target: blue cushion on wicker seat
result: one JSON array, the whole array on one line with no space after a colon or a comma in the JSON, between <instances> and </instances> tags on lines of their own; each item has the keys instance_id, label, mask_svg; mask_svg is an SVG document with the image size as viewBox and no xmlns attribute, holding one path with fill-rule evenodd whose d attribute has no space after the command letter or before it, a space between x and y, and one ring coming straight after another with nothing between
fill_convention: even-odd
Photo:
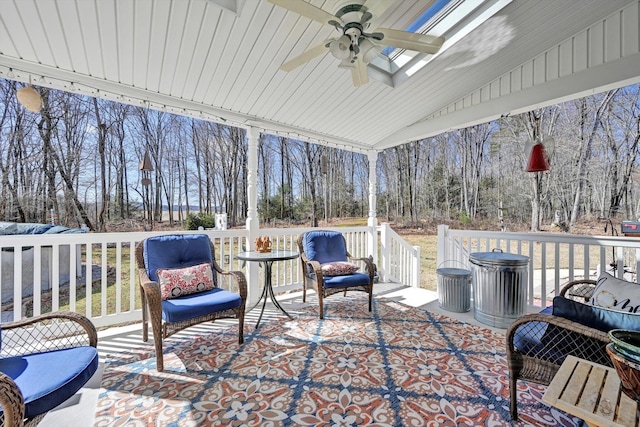
<instances>
[{"instance_id":1,"label":"blue cushion on wicker seat","mask_svg":"<svg viewBox=\"0 0 640 427\"><path fill-rule=\"evenodd\" d=\"M317 261L322 264L338 261L348 261L346 248L343 235L339 233L331 231L313 231L304 234L304 250L308 259Z\"/></svg>"},{"instance_id":2,"label":"blue cushion on wicker seat","mask_svg":"<svg viewBox=\"0 0 640 427\"><path fill-rule=\"evenodd\" d=\"M143 340L148 341L148 324L150 319L156 353L156 368L161 372L164 368L163 348L162 340L181 330L200 323L225 318L238 319L238 343L242 344L244 340L243 334L244 316L247 292L246 277L241 271L226 271L217 264L215 253L215 246L206 234L176 234L150 237L137 244L135 252L136 263L138 268L143 306ZM218 274L226 280L218 284ZM158 271L163 278L158 278Z\"/></svg>"},{"instance_id":3,"label":"blue cushion on wicker seat","mask_svg":"<svg viewBox=\"0 0 640 427\"><path fill-rule=\"evenodd\" d=\"M569 352L575 350L575 341L580 339L580 334L569 331L555 325L543 322L531 322L517 329L513 338L514 347L524 354L536 354L540 359L559 364L563 362ZM604 332L614 329L623 329L640 330L640 315L616 311L581 303L558 295L553 301L553 306L545 309L540 313L552 314Z\"/></svg>"},{"instance_id":4,"label":"blue cushion on wicker seat","mask_svg":"<svg viewBox=\"0 0 640 427\"><path fill-rule=\"evenodd\" d=\"M206 263L210 263L212 258L209 238L205 235L166 235L151 238L144 241L144 262L146 270L150 279L154 281L158 281L157 270L189 267L200 264ZM216 271L213 271L213 278L214 284L217 283Z\"/></svg>"},{"instance_id":5,"label":"blue cushion on wicker seat","mask_svg":"<svg viewBox=\"0 0 640 427\"><path fill-rule=\"evenodd\" d=\"M530 353L532 350L540 348L544 345L541 341L541 339L545 334L548 324L544 322L531 322L527 328L518 328L514 335L514 347L524 353ZM553 306L548 306L539 313L552 315Z\"/></svg>"},{"instance_id":6,"label":"blue cushion on wicker seat","mask_svg":"<svg viewBox=\"0 0 640 427\"><path fill-rule=\"evenodd\" d=\"M334 276L324 277L324 287L329 288L340 288L356 286L364 286L369 285L370 281L370 277L368 274L360 273L355 273L347 275L339 276Z\"/></svg>"},{"instance_id":7,"label":"blue cushion on wicker seat","mask_svg":"<svg viewBox=\"0 0 640 427\"><path fill-rule=\"evenodd\" d=\"M178 322L207 314L213 312L217 312L237 308L243 303L240 295L218 288L211 290L162 301L162 319L168 322Z\"/></svg>"},{"instance_id":8,"label":"blue cushion on wicker seat","mask_svg":"<svg viewBox=\"0 0 640 427\"><path fill-rule=\"evenodd\" d=\"M545 335L549 324L544 322L530 322L525 327L521 327L516 330L514 335L513 342L515 349L525 354L538 353L544 349L545 345L542 341L542 339ZM552 313L553 306L548 306L539 313L543 314L547 314L551 315Z\"/></svg>"},{"instance_id":9,"label":"blue cushion on wicker seat","mask_svg":"<svg viewBox=\"0 0 640 427\"><path fill-rule=\"evenodd\" d=\"M628 313L590 305L571 300L561 296L556 296L553 301L553 315L558 316L581 323L586 326L605 332L615 329L621 329L640 330L640 314Z\"/></svg>"},{"instance_id":10,"label":"blue cushion on wicker seat","mask_svg":"<svg viewBox=\"0 0 640 427\"><path fill-rule=\"evenodd\" d=\"M47 412L65 401L76 393L92 376L98 368L98 354L96 348L89 346L78 347L42 353L9 357L0 360L0 371L12 378L22 393L25 400L25 417L30 418Z\"/></svg>"},{"instance_id":11,"label":"blue cushion on wicker seat","mask_svg":"<svg viewBox=\"0 0 640 427\"><path fill-rule=\"evenodd\" d=\"M370 258L363 257L353 258L348 251L345 237L340 232L325 230L317 230L304 233L298 236L297 243L300 254L301 266L304 272L303 301L306 302L306 291L308 286L313 287L318 295L319 311L320 318L324 319L324 298L342 291L360 291L368 293L369 299L369 311L372 311L372 297L375 266ZM367 274L356 272L359 264L352 264L352 260L364 264Z\"/></svg>"}]
</instances>

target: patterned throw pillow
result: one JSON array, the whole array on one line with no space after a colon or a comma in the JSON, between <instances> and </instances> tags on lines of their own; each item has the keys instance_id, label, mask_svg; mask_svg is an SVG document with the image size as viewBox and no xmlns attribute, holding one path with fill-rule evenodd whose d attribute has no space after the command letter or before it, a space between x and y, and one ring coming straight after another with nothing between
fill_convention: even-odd
<instances>
[{"instance_id":1,"label":"patterned throw pillow","mask_svg":"<svg viewBox=\"0 0 640 427\"><path fill-rule=\"evenodd\" d=\"M338 262L333 262L321 264L322 274L325 276L336 276L347 275L352 274L359 270L359 266L353 263L344 261L336 261Z\"/></svg>"},{"instance_id":2,"label":"patterned throw pillow","mask_svg":"<svg viewBox=\"0 0 640 427\"><path fill-rule=\"evenodd\" d=\"M640 285L636 283L616 278L608 273L602 273L598 279L592 297L590 301L592 305L605 308L632 313L640 313Z\"/></svg>"},{"instance_id":3,"label":"patterned throw pillow","mask_svg":"<svg viewBox=\"0 0 640 427\"><path fill-rule=\"evenodd\" d=\"M163 300L169 299L204 291L214 289L215 285L213 279L211 265L206 263L184 268L168 269L157 269L158 279L161 291L161 296Z\"/></svg>"}]
</instances>

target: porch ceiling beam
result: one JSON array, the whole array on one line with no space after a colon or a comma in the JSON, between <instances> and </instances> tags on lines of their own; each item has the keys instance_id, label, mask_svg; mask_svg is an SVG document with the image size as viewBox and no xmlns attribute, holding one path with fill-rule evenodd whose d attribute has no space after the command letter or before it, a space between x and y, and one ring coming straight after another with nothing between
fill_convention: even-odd
<instances>
[{"instance_id":1,"label":"porch ceiling beam","mask_svg":"<svg viewBox=\"0 0 640 427\"><path fill-rule=\"evenodd\" d=\"M453 111L448 113L446 108L440 111L439 115L414 124L378 142L374 147L381 150L403 143L433 136L448 131L491 121L506 115L513 115L578 98L633 84L640 83L640 54L635 54L618 60L536 85L463 108L449 107Z\"/></svg>"},{"instance_id":2,"label":"porch ceiling beam","mask_svg":"<svg viewBox=\"0 0 640 427\"><path fill-rule=\"evenodd\" d=\"M370 146L359 142L311 131L301 128L227 110L150 91L43 65L15 59L0 55L0 77L8 78L9 70L14 74L13 80L28 82L30 75L33 79L32 83L37 86L41 86L69 92L75 92L70 86L72 82L77 93L129 104L157 109L162 106L172 113L199 118L246 129L250 127L257 127L263 132L280 136L284 136L356 152L365 153L371 150ZM40 76L50 80L44 83L39 80Z\"/></svg>"}]
</instances>

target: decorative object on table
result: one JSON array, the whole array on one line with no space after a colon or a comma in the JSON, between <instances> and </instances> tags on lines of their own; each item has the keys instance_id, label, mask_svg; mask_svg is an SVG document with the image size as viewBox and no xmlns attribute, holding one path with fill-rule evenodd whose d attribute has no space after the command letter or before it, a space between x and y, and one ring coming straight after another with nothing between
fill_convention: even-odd
<instances>
[{"instance_id":1,"label":"decorative object on table","mask_svg":"<svg viewBox=\"0 0 640 427\"><path fill-rule=\"evenodd\" d=\"M135 256L140 280L143 324L143 341L148 341L148 323L150 319L155 347L157 371L164 371L163 340L185 328L204 322L225 318L238 318L238 344L244 343L243 326L247 293L246 276L240 271L225 271L217 264L214 246L207 235L199 234L159 235L145 239L136 246ZM221 288L221 283L227 283L235 288L227 290ZM172 277L180 283L169 284Z\"/></svg>"},{"instance_id":2,"label":"decorative object on table","mask_svg":"<svg viewBox=\"0 0 640 427\"><path fill-rule=\"evenodd\" d=\"M640 363L640 331L621 329L614 329L609 332L609 337L614 345L615 349L620 353L624 354L625 357L629 358L638 363Z\"/></svg>"},{"instance_id":3,"label":"decorative object on table","mask_svg":"<svg viewBox=\"0 0 640 427\"><path fill-rule=\"evenodd\" d=\"M261 237L263 236L260 236L256 239L255 244L255 248L256 252L263 253L270 253L272 249L272 244L271 239L267 236Z\"/></svg>"},{"instance_id":4,"label":"decorative object on table","mask_svg":"<svg viewBox=\"0 0 640 427\"><path fill-rule=\"evenodd\" d=\"M622 387L622 391L628 396L638 402L640 402L640 363L633 360L620 353L616 348L614 343L610 343L605 347L611 359L620 379Z\"/></svg>"},{"instance_id":5,"label":"decorative object on table","mask_svg":"<svg viewBox=\"0 0 640 427\"><path fill-rule=\"evenodd\" d=\"M612 342L607 347L607 351L617 371L622 383L623 389L628 396L640 403L640 331L621 329L615 329L610 331L608 335Z\"/></svg>"}]
</instances>

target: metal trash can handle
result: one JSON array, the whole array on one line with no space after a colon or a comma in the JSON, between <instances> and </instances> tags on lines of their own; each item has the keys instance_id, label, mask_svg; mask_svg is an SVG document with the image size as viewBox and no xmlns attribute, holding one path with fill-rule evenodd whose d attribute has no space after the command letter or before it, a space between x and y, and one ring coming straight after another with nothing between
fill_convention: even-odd
<instances>
[{"instance_id":1,"label":"metal trash can handle","mask_svg":"<svg viewBox=\"0 0 640 427\"><path fill-rule=\"evenodd\" d=\"M503 253L505 252L501 249L499 248L496 248L492 249L492 252L496 252Z\"/></svg>"}]
</instances>

